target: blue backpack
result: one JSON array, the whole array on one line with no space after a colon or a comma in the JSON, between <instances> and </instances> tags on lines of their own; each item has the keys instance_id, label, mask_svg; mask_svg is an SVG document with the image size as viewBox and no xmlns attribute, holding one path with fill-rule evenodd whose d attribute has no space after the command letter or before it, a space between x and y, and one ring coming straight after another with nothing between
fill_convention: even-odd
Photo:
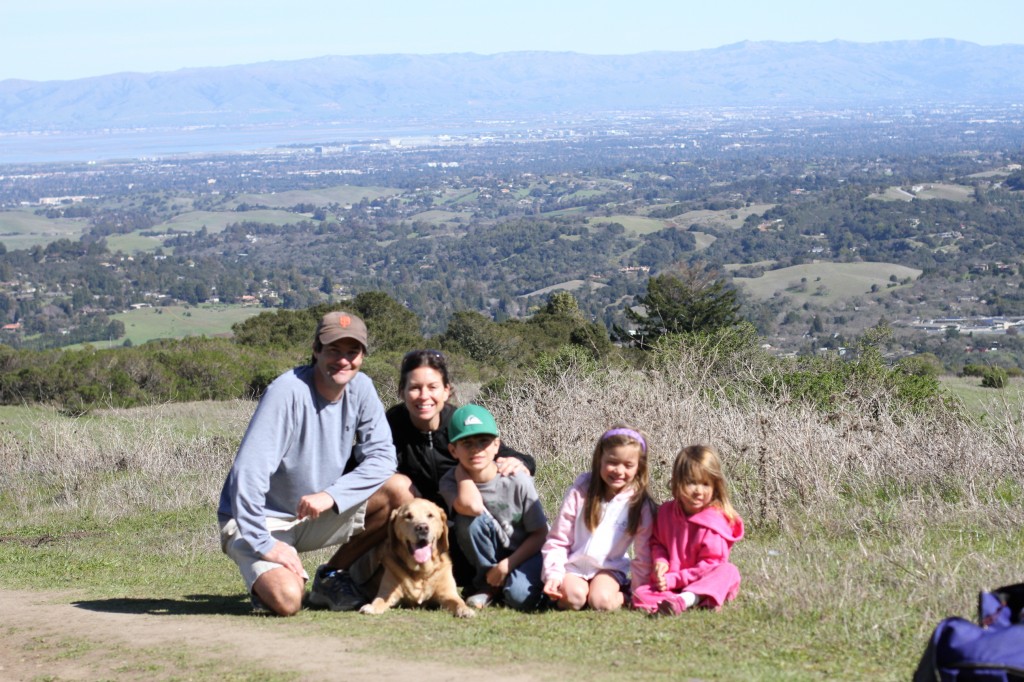
<instances>
[{"instance_id":1,"label":"blue backpack","mask_svg":"<svg viewBox=\"0 0 1024 682\"><path fill-rule=\"evenodd\" d=\"M1021 619L1024 602L1024 583L979 593L978 625L964 618L953 617L942 620L934 631L914 676L914 682L1024 682L1024 624Z\"/></svg>"}]
</instances>

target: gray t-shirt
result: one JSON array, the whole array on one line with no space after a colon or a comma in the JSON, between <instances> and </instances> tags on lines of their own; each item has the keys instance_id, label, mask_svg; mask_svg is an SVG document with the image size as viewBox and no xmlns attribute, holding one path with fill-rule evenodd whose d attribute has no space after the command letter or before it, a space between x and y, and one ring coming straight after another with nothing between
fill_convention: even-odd
<instances>
[{"instance_id":1,"label":"gray t-shirt","mask_svg":"<svg viewBox=\"0 0 1024 682\"><path fill-rule=\"evenodd\" d=\"M528 473L520 471L511 476L498 475L486 483L476 484L481 494L484 506L496 522L498 527L508 539L508 549L515 550L529 534L539 529L548 529L547 520L532 478ZM442 477L439 486L439 490L451 511L457 492L455 477L456 469L453 468Z\"/></svg>"},{"instance_id":2,"label":"gray t-shirt","mask_svg":"<svg viewBox=\"0 0 1024 682\"><path fill-rule=\"evenodd\" d=\"M266 528L265 517L295 517L301 496L324 491L332 497L338 510L345 511L362 504L397 470L397 462L389 425L371 378L358 372L346 386L339 400L332 403L323 399L314 388L312 366L302 366L282 374L270 384L254 413L223 487L218 509L220 520L234 518L238 524L241 538L257 553L264 554L276 543ZM356 467L344 474L350 459L355 459Z\"/></svg>"}]
</instances>

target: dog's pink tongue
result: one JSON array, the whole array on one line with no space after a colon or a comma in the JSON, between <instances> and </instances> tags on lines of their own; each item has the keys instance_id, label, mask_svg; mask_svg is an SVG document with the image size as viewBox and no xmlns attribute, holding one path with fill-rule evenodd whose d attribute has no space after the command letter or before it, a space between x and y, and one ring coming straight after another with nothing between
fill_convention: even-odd
<instances>
[{"instance_id":1,"label":"dog's pink tongue","mask_svg":"<svg viewBox=\"0 0 1024 682\"><path fill-rule=\"evenodd\" d=\"M432 549L430 545L425 545L414 550L413 555L415 561L422 564L428 562L432 556Z\"/></svg>"}]
</instances>

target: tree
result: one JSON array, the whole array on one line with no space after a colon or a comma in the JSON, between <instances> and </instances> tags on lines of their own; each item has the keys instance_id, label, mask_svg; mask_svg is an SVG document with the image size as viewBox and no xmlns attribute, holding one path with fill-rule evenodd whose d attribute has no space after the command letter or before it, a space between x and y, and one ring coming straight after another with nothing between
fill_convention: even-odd
<instances>
[{"instance_id":1,"label":"tree","mask_svg":"<svg viewBox=\"0 0 1024 682\"><path fill-rule=\"evenodd\" d=\"M451 318L445 332L440 338L443 347L447 350L455 350L464 352L476 361L494 364L502 362L502 347L501 332L497 324L476 311L457 311Z\"/></svg>"},{"instance_id":2,"label":"tree","mask_svg":"<svg viewBox=\"0 0 1024 682\"><path fill-rule=\"evenodd\" d=\"M328 275L324 275L320 284L319 291L329 296L333 293L333 283Z\"/></svg>"},{"instance_id":3,"label":"tree","mask_svg":"<svg viewBox=\"0 0 1024 682\"><path fill-rule=\"evenodd\" d=\"M379 291L367 291L359 294L351 301L350 308L364 320L367 326L370 346L374 352L387 350L403 352L423 346L424 340L421 334L419 321L415 314L386 293ZM329 309L346 308L346 303L329 305Z\"/></svg>"},{"instance_id":4,"label":"tree","mask_svg":"<svg viewBox=\"0 0 1024 682\"><path fill-rule=\"evenodd\" d=\"M626 309L626 316L637 325L636 332L643 339L641 346L646 348L650 342L665 334L715 330L733 326L739 322L737 314L739 307L734 289L729 288L723 279L718 278L715 271L701 264L680 268L677 274L664 273L648 279L647 293L638 299L645 311Z\"/></svg>"},{"instance_id":5,"label":"tree","mask_svg":"<svg viewBox=\"0 0 1024 682\"><path fill-rule=\"evenodd\" d=\"M543 308L531 317L524 326L525 330L538 330L544 333L538 336L533 334L523 339L524 343L534 347L537 352L543 349L557 350L561 346L568 344L585 348L594 357L603 356L613 349L606 329L599 323L587 321L579 307L579 303L573 294L562 290L552 294Z\"/></svg>"}]
</instances>

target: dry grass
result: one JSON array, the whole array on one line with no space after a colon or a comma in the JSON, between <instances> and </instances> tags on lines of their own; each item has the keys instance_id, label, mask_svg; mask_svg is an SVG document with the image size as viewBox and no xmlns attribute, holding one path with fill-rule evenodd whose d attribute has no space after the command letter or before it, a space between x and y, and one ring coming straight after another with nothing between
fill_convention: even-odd
<instances>
[{"instance_id":1,"label":"dry grass","mask_svg":"<svg viewBox=\"0 0 1024 682\"><path fill-rule=\"evenodd\" d=\"M239 401L224 403L174 404L128 410L112 409L77 418L47 418L18 433L9 430L0 435L0 470L4 479L0 486L0 497L8 499L16 513L39 523L45 517L75 511L96 519L113 520L145 511L169 511L207 505L215 498L255 404Z\"/></svg>"},{"instance_id":2,"label":"dry grass","mask_svg":"<svg viewBox=\"0 0 1024 682\"><path fill-rule=\"evenodd\" d=\"M984 428L954 412L939 412L922 415L906 413L886 394L866 395L828 415L786 399L755 398L749 391L736 395L735 385L719 384L699 358L693 356L668 369L587 374L570 369L555 378L536 378L516 383L505 400L492 404L497 418L515 447L534 453L545 468L579 471L587 467L595 438L613 422L627 421L651 434L652 472L656 495L665 495L668 467L676 451L688 443L707 442L718 446L730 475L735 495L749 521L758 526L785 524L792 515L829 511L859 497L905 499L936 498L975 507L992 502L987 491L993 483L1024 485L1024 455L1020 414L1005 413Z\"/></svg>"},{"instance_id":3,"label":"dry grass","mask_svg":"<svg viewBox=\"0 0 1024 682\"><path fill-rule=\"evenodd\" d=\"M831 628L844 647L867 651L876 646L915 648L940 618L954 614L972 616L977 590L1020 581L1017 547L1024 527L1024 429L1021 411L1008 411L982 426L949 411L920 415L905 413L885 394L866 395L828 415L786 400L758 399L716 381L707 363L693 355L668 369L589 374L570 369L553 379L518 382L507 399L490 405L515 447L536 454L546 508L554 511L571 476L587 468L595 439L612 423L625 420L651 434L653 493L662 500L667 496L670 463L681 445L708 442L719 447L731 484L733 500L747 524L747 542L738 544L733 555L744 576L744 601L770 618L806 619L817 633Z\"/></svg>"}]
</instances>

